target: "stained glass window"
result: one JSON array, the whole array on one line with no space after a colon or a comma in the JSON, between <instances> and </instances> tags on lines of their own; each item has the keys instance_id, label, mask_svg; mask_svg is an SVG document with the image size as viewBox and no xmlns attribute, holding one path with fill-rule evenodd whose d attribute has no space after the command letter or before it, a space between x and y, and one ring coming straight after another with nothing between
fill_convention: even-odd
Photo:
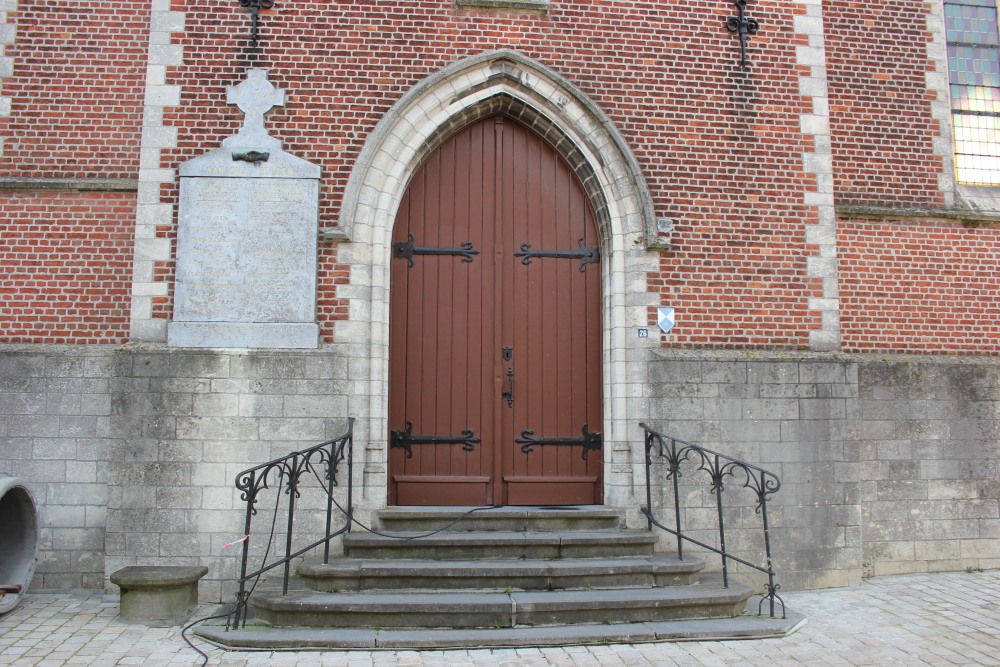
<instances>
[{"instance_id":1,"label":"stained glass window","mask_svg":"<svg viewBox=\"0 0 1000 667\"><path fill-rule=\"evenodd\" d=\"M978 185L1000 185L1000 35L998 31L996 0L945 0L945 16L947 36L950 86L954 130L956 174L959 182Z\"/></svg>"}]
</instances>

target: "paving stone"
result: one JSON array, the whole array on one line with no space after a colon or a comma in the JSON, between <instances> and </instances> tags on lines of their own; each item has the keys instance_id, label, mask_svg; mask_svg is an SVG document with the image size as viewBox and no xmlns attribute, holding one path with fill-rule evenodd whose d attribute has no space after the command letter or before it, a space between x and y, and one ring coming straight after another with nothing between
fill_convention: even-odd
<instances>
[{"instance_id":1,"label":"paving stone","mask_svg":"<svg viewBox=\"0 0 1000 667\"><path fill-rule=\"evenodd\" d=\"M889 576L868 580L861 587L784 594L787 605L809 619L802 629L784 638L747 641L612 644L589 646L455 650L226 652L196 639L209 656L209 664L239 667L256 665L366 667L393 665L468 667L551 665L568 667L626 665L630 667L716 665L782 666L803 664L841 666L1000 665L1000 571ZM121 623L116 604L105 602L103 593L26 594L20 607L0 618L0 665L190 665L202 662L180 637L181 628L144 628ZM216 611L213 605L201 605L196 616L207 616Z\"/></svg>"}]
</instances>

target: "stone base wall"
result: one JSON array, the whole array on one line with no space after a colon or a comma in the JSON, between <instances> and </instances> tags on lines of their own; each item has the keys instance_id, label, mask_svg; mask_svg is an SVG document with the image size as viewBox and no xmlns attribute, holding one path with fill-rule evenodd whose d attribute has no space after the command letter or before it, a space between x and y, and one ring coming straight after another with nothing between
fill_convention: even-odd
<instances>
[{"instance_id":1,"label":"stone base wall","mask_svg":"<svg viewBox=\"0 0 1000 667\"><path fill-rule=\"evenodd\" d=\"M903 361L875 361L862 365L859 380L860 421L858 426L859 456L856 466L860 485L864 575L875 575L1000 567L1000 521L997 514L1000 495L1000 361L940 363L913 357Z\"/></svg>"},{"instance_id":2,"label":"stone base wall","mask_svg":"<svg viewBox=\"0 0 1000 667\"><path fill-rule=\"evenodd\" d=\"M855 585L866 575L1000 567L1000 481L1000 360L917 356L763 354L753 353L695 353L654 351L650 369L650 419L658 430L763 467L779 475L783 486L770 503L775 563L784 590ZM703 523L714 520L714 496L705 492L687 498L690 515Z\"/></svg>"},{"instance_id":3,"label":"stone base wall","mask_svg":"<svg viewBox=\"0 0 1000 667\"><path fill-rule=\"evenodd\" d=\"M706 354L654 351L650 369L651 421L659 431L764 468L781 478L781 487L769 503L774 562L783 590L859 584L862 574L862 519L860 507L861 469L855 465L861 447L854 433L859 419L858 384L859 364L824 355ZM715 525L715 497L704 481L698 496L687 496L688 514L703 525ZM748 517L745 526L751 541L761 529L757 517ZM726 497L736 495L740 480L729 478L725 487ZM748 560L763 563L761 549L753 549ZM744 506L752 507L755 500L743 494Z\"/></svg>"},{"instance_id":4,"label":"stone base wall","mask_svg":"<svg viewBox=\"0 0 1000 667\"><path fill-rule=\"evenodd\" d=\"M211 570L201 586L204 600L230 599L238 549L221 549L243 535L243 510L233 481L239 470L343 434L348 416L356 417L355 499L364 516L385 504L384 475L367 475L366 468L383 470L384 450L369 440L363 405L351 393L351 355L342 346L302 352L237 352L57 346L4 346L0 351L0 474L23 478L39 501L42 548L34 589L104 588L109 574L126 565L207 565ZM651 350L646 414L627 416L635 425L633 462L642 461L640 420L659 430L774 471L783 482L770 504L776 567L783 590L858 584L863 575L999 567L1000 360L919 356L893 357ZM705 485L685 488L685 518L696 531L712 524L714 496ZM732 529L730 546L750 551L754 510L749 502L726 522ZM633 508L643 501L641 464L634 465ZM653 504L660 507L668 499L657 494Z\"/></svg>"}]
</instances>

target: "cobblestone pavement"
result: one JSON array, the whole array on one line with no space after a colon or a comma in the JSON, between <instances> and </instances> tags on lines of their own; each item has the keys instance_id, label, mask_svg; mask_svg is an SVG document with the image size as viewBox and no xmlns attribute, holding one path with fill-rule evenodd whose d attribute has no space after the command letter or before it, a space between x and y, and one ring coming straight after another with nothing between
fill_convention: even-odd
<instances>
[{"instance_id":1,"label":"cobblestone pavement","mask_svg":"<svg viewBox=\"0 0 1000 667\"><path fill-rule=\"evenodd\" d=\"M808 616L808 623L793 635L780 639L748 641L671 643L530 649L432 651L226 652L197 640L209 655L209 665L238 666L400 666L445 665L452 667L561 665L566 666L626 665L630 667L707 665L712 666L743 665L876 665L1000 665L1000 571L883 577L871 580L857 588L785 594L789 607ZM156 629L119 622L117 602L100 594L29 594L18 609L0 619L0 665L144 665L200 665L202 659L183 642L179 628ZM209 614L214 608L203 604L201 611Z\"/></svg>"}]
</instances>

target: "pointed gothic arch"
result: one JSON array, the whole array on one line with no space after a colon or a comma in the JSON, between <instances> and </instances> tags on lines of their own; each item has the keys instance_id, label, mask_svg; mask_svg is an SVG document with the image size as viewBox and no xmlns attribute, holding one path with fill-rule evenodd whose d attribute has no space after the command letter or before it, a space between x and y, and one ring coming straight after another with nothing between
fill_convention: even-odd
<instances>
[{"instance_id":1,"label":"pointed gothic arch","mask_svg":"<svg viewBox=\"0 0 1000 667\"><path fill-rule=\"evenodd\" d=\"M646 249L655 245L656 225L652 203L637 162L610 120L590 99L561 76L520 53L504 50L481 54L453 64L417 84L394 105L369 136L347 184L337 228L325 230L326 239L351 241L342 247L341 260L351 266L350 318L334 327L337 342L355 345L356 383L352 414L367 420L368 446L362 482L371 501L378 503L385 487L387 426L389 275L392 229L399 205L411 178L426 157L458 129L487 116L500 113L516 119L550 143L576 173L595 211L601 243L603 299L605 502L616 506L632 495L639 460L630 450L638 440L630 431L644 415L645 363L634 329L647 325L650 301L643 288L647 274L656 268L657 256Z\"/></svg>"}]
</instances>

